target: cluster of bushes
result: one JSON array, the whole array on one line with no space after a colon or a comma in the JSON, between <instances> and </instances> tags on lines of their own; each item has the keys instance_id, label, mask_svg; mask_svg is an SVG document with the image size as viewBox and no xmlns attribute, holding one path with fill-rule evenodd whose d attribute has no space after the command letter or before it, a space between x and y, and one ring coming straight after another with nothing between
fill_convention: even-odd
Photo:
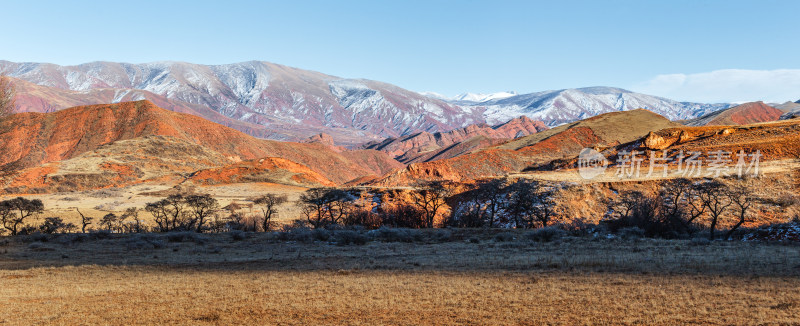
<instances>
[{"instance_id":1,"label":"cluster of bushes","mask_svg":"<svg viewBox=\"0 0 800 326\"><path fill-rule=\"evenodd\" d=\"M561 185L557 184L548 184L533 180L521 179L511 183L503 179L491 179L487 180L480 180L449 200L453 208L450 215L444 221L444 226L477 228L481 227L498 228L522 228L526 229L543 228L550 226L559 213L556 209L556 197Z\"/></svg>"},{"instance_id":2,"label":"cluster of bushes","mask_svg":"<svg viewBox=\"0 0 800 326\"><path fill-rule=\"evenodd\" d=\"M639 191L627 191L619 194L619 199L609 201L609 212L602 222L611 232L638 230L645 236L667 238L688 238L700 231L707 233L709 239L714 241L722 221L732 225L722 237L729 240L745 223L753 221L752 214L756 204L765 200L754 195L751 187L742 180L706 180L694 182L686 179L675 179L666 182L654 193L646 193Z\"/></svg>"},{"instance_id":3,"label":"cluster of bushes","mask_svg":"<svg viewBox=\"0 0 800 326\"><path fill-rule=\"evenodd\" d=\"M278 213L278 206L287 201L286 197L272 194L268 194L251 199L251 214L245 214L240 206L233 204L222 209L216 199L206 194L178 194L170 195L162 200L146 204L143 210L136 208L129 208L121 214L109 213L99 217L88 216L77 210L80 217L80 224L68 223L59 217L48 217L43 219L40 224L31 224L35 217L44 212L44 205L41 200L36 199L32 200L20 197L0 202L0 232L7 232L11 235L36 234L77 233L97 232L116 233L181 232L193 232L197 233L235 231L270 231L274 226L274 219ZM152 223L148 223L139 216L144 210L152 216Z\"/></svg>"},{"instance_id":4,"label":"cluster of bushes","mask_svg":"<svg viewBox=\"0 0 800 326\"><path fill-rule=\"evenodd\" d=\"M381 227L420 228L448 227L465 228L533 228L550 226L558 214L555 208L557 192L561 186L557 184L547 184L531 180L520 179L512 184L502 178L501 179L480 180L474 184L457 184L442 182L431 182L419 184L411 190L370 191L363 189L317 188L309 190L301 196L300 204L306 221L314 228L323 228L332 225L359 226L369 229L377 229Z\"/></svg>"},{"instance_id":5,"label":"cluster of bushes","mask_svg":"<svg viewBox=\"0 0 800 326\"><path fill-rule=\"evenodd\" d=\"M389 191L378 193L374 193L358 188L345 189L335 188L315 188L307 190L300 198L300 204L305 221L313 228L329 228L333 226L358 226L368 229L376 229L382 227L409 228L424 228L430 225L427 220L428 214L424 209L410 202L396 198L404 195L398 191Z\"/></svg>"},{"instance_id":6,"label":"cluster of bushes","mask_svg":"<svg viewBox=\"0 0 800 326\"><path fill-rule=\"evenodd\" d=\"M399 228L416 229L442 227L474 228L483 227L510 227L523 228L546 227L555 214L553 208L552 189L535 182L522 180L509 185L496 180L487 180L456 194L456 185L442 182L424 183L410 190L389 190L377 191L358 188L312 188L301 195L299 203L304 218L303 223L314 229L333 229L337 227L357 227L369 230L385 228ZM31 217L44 212L42 201L19 198L0 203L0 216L4 226L12 235L36 233L65 233L95 231L101 230L112 233L179 232L191 231L199 233L236 231L265 232L274 230L274 219L278 213L278 207L287 201L287 197L270 194L250 199L247 206L235 203L223 207L210 195L177 193L155 202L149 203L142 209L130 208L121 214L109 213L101 217L87 216L78 210L81 217L79 225L68 223L57 217L47 217L41 225L31 226L26 223ZM143 211L153 217L149 224L139 217ZM448 205L456 208L447 210Z\"/></svg>"},{"instance_id":7,"label":"cluster of bushes","mask_svg":"<svg viewBox=\"0 0 800 326\"><path fill-rule=\"evenodd\" d=\"M301 194L299 204L304 218L295 225L277 234L279 239L294 241L329 241L345 244L359 244L371 239L385 241L418 242L427 235L410 229L459 228L502 228L535 229L523 236L533 241L550 241L569 233L577 236L589 234L610 233L622 238L655 237L671 239L678 238L693 238L702 232L711 240L716 239L720 224L732 225L725 233L724 238L731 238L751 219L755 204L776 202L794 204L795 198L762 199L753 195L745 181L717 180L692 181L685 179L666 180L655 192L625 191L608 202L607 214L598 226L571 219L571 224L554 223L564 218L556 207L565 185L520 179L513 182L502 179L489 179L466 185L431 181L410 189L312 188ZM66 223L59 217L47 217L38 225L28 225L30 218L44 212L42 201L17 198L0 202L0 223L11 235L39 233L47 234L97 231L123 233L174 232L167 240L184 239L191 234L213 232L234 232L233 237L243 240L245 232L267 232L275 229L274 220L279 213L279 206L287 202L286 196L268 194L248 200L248 205L233 203L223 208L211 195L178 193L148 204L142 209L152 216L152 223L146 223L139 216L142 210L133 207L118 215L111 212L97 219L81 214L80 225ZM143 246L158 245L147 239L136 242ZM500 234L496 240L505 241L507 236Z\"/></svg>"}]
</instances>

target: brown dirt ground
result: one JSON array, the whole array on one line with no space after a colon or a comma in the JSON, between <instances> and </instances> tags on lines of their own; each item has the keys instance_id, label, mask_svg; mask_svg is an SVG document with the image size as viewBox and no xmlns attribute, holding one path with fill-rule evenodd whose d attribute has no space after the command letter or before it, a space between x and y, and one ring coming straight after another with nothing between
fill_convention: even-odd
<instances>
[{"instance_id":1,"label":"brown dirt ground","mask_svg":"<svg viewBox=\"0 0 800 326\"><path fill-rule=\"evenodd\" d=\"M125 238L62 244L56 239L37 245L12 240L0 249L0 323L11 325L48 324L190 324L194 325L265 324L292 325L413 325L428 324L537 325L548 324L571 325L664 325L687 324L722 325L771 324L796 325L800 319L800 246L722 242L699 247L687 241L640 240L632 241L569 238L551 243L533 243L518 239L501 243L490 240L490 235L470 230L479 243L457 240L445 243L370 243L364 246L333 246L326 243L277 242L262 234L238 242L223 234L208 237L207 243L168 243L165 248L127 250ZM465 236L454 231L454 237Z\"/></svg>"}]
</instances>

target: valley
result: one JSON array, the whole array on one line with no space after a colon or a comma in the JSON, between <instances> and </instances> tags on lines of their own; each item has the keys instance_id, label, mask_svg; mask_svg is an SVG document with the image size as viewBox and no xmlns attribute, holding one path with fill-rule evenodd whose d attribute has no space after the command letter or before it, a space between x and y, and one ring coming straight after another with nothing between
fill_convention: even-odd
<instances>
[{"instance_id":1,"label":"valley","mask_svg":"<svg viewBox=\"0 0 800 326\"><path fill-rule=\"evenodd\" d=\"M14 69L20 91L18 113L0 118L0 295L8 304L0 306L0 323L253 324L484 324L669 324L754 321L787 325L800 318L796 295L800 233L800 120L791 118L795 105L755 102L738 105L683 103L603 87L525 94L432 98L378 82L345 79L264 63L210 66L169 63L143 65L93 64L75 67L44 65L21 66L4 62L0 66ZM291 92L293 113L273 106L302 83L303 94ZM317 96L305 108L307 95Z\"/></svg>"},{"instance_id":2,"label":"valley","mask_svg":"<svg viewBox=\"0 0 800 326\"><path fill-rule=\"evenodd\" d=\"M0 71L0 325L526 325L763 325L800 326L800 89L798 1L475 0L465 1L104 1L3 1Z\"/></svg>"}]
</instances>

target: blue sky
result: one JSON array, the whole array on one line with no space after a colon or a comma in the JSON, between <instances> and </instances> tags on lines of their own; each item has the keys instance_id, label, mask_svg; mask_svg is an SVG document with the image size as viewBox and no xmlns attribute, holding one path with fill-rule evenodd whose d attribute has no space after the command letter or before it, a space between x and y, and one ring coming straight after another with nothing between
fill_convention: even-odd
<instances>
[{"instance_id":1,"label":"blue sky","mask_svg":"<svg viewBox=\"0 0 800 326\"><path fill-rule=\"evenodd\" d=\"M375 79L417 91L432 91L452 96L464 92L532 91L600 85L621 87L677 99L699 101L800 100L800 23L796 17L800 10L800 1L434 1L339 1L82 1L68 2L4 1L2 26L8 33L3 35L0 59L21 62L48 62L67 65L96 61L147 62L166 60L210 64L262 60L345 77Z\"/></svg>"}]
</instances>

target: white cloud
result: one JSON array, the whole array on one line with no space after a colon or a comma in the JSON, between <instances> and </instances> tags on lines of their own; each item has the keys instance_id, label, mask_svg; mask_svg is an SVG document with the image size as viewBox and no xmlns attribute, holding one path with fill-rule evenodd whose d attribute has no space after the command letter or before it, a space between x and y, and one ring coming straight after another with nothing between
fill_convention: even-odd
<instances>
[{"instance_id":1,"label":"white cloud","mask_svg":"<svg viewBox=\"0 0 800 326\"><path fill-rule=\"evenodd\" d=\"M683 101L714 103L721 102L739 102L760 101L778 103L800 100L800 69L758 70L727 69L703 73L689 74L675 74L659 75L644 83L630 87L634 91L668 98Z\"/></svg>"}]
</instances>

